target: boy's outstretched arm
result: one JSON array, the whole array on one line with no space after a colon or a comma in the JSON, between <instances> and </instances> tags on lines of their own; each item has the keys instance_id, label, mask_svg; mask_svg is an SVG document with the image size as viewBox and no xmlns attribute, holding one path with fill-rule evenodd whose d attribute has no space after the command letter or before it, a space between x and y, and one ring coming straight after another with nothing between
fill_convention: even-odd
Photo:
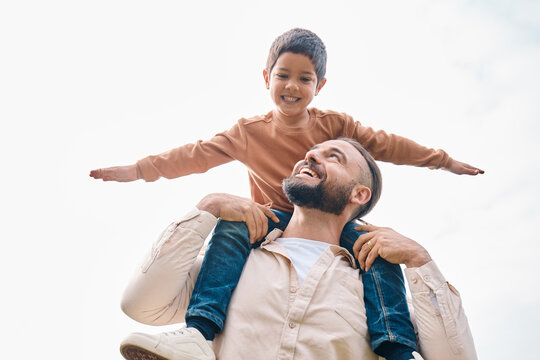
<instances>
[{"instance_id":1,"label":"boy's outstretched arm","mask_svg":"<svg viewBox=\"0 0 540 360\"><path fill-rule=\"evenodd\" d=\"M465 174L466 175L473 175L484 174L484 171L471 165L452 159L449 165L445 167L442 167L442 169L449 171L455 174L461 175Z\"/></svg>"},{"instance_id":2,"label":"boy's outstretched arm","mask_svg":"<svg viewBox=\"0 0 540 360\"><path fill-rule=\"evenodd\" d=\"M139 179L137 172L137 164L131 165L110 167L106 168L102 168L94 170L91 170L89 175L95 179L101 179L105 181L129 182L134 181Z\"/></svg>"}]
</instances>

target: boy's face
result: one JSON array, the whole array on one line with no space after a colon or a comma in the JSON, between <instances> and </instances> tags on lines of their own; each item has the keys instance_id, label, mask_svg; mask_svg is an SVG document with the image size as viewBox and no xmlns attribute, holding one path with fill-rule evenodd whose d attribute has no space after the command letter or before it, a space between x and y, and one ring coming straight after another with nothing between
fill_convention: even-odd
<instances>
[{"instance_id":1,"label":"boy's face","mask_svg":"<svg viewBox=\"0 0 540 360\"><path fill-rule=\"evenodd\" d=\"M286 52L279 56L270 74L265 69L263 72L266 86L270 91L271 98L276 105L278 111L286 117L291 117L304 116L308 106L324 85L327 80L323 79L317 85L317 78L314 66L310 58L304 55Z\"/></svg>"}]
</instances>

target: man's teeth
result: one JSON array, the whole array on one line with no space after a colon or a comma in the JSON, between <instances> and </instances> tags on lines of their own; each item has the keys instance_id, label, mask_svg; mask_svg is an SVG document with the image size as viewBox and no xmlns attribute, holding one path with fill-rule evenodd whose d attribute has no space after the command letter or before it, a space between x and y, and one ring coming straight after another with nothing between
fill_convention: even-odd
<instances>
[{"instance_id":1,"label":"man's teeth","mask_svg":"<svg viewBox=\"0 0 540 360\"><path fill-rule=\"evenodd\" d=\"M308 168L302 168L299 173L300 174L305 174L315 178L319 178L318 174L316 173L312 170Z\"/></svg>"}]
</instances>

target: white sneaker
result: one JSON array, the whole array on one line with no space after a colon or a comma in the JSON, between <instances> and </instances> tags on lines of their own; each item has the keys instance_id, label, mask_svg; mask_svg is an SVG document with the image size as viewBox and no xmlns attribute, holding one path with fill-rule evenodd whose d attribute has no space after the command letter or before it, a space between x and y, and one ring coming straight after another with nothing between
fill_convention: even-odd
<instances>
[{"instance_id":1,"label":"white sneaker","mask_svg":"<svg viewBox=\"0 0 540 360\"><path fill-rule=\"evenodd\" d=\"M410 359L413 360L424 360L422 356L417 352L413 352L412 354L413 354L414 359Z\"/></svg>"},{"instance_id":2,"label":"white sneaker","mask_svg":"<svg viewBox=\"0 0 540 360\"><path fill-rule=\"evenodd\" d=\"M175 331L156 334L133 333L127 336L122 342L120 346L120 352L127 360L215 360L215 355L211 346L211 342L206 341L202 334L197 329L191 328L182 328Z\"/></svg>"}]
</instances>

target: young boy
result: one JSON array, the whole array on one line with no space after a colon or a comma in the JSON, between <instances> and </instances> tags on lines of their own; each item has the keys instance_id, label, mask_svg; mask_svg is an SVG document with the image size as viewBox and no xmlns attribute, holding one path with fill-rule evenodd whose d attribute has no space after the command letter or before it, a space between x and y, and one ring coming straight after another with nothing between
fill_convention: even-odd
<instances>
[{"instance_id":1,"label":"young boy","mask_svg":"<svg viewBox=\"0 0 540 360\"><path fill-rule=\"evenodd\" d=\"M282 179L287 178L295 164L315 144L340 137L355 138L378 160L394 163L445 169L457 174L476 175L484 171L467 164L454 160L441 150L429 149L407 139L363 126L346 114L307 107L325 84L326 50L320 38L309 30L293 29L281 35L273 42L263 74L266 86L276 108L265 115L241 119L229 130L218 134L211 139L181 146L159 155L147 157L132 165L93 170L89 176L106 181L133 181L139 179L154 181L161 177L174 178L194 173L202 173L211 168L233 160L239 160L248 167L252 198L256 203L268 205L275 213L268 222L268 230L278 227L282 229L287 225L292 209L281 188ZM186 315L186 327L196 329L208 340L212 340L215 334L221 331L230 297L240 277L243 267L255 238L253 222L247 220L250 232L244 223L220 221L207 248L205 256ZM399 265L392 265L379 259L369 271L363 273L365 305L372 346L376 353L390 359L413 359L412 352L416 347L416 337L409 317L402 274ZM352 246L361 233L354 230L356 224L351 222L344 229L340 244L352 253ZM191 336L192 329L177 336Z\"/></svg>"}]
</instances>

